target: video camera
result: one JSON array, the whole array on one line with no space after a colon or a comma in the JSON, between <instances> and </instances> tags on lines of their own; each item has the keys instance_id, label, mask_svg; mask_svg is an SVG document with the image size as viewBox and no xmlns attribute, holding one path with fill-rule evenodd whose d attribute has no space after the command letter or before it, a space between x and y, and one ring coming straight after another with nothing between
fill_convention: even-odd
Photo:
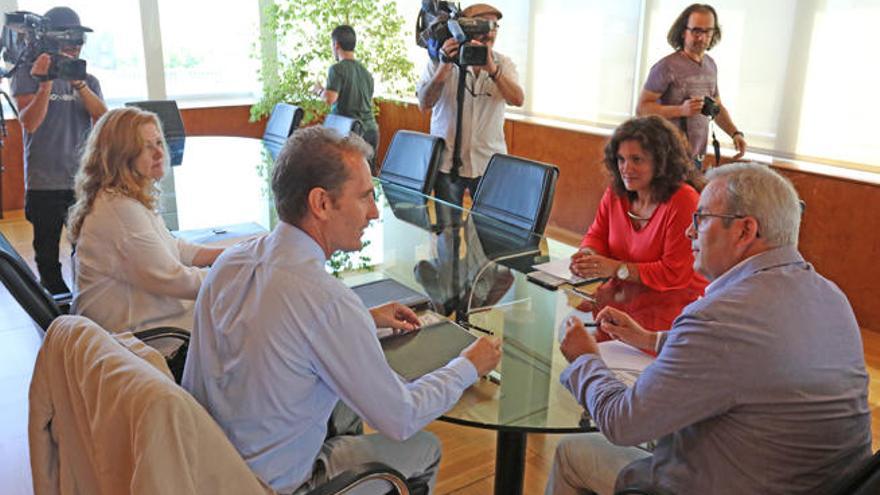
<instances>
[{"instance_id":1,"label":"video camera","mask_svg":"<svg viewBox=\"0 0 880 495\"><path fill-rule=\"evenodd\" d=\"M418 45L427 49L431 59L436 61L445 56L441 51L442 44L452 36L460 43L458 58L454 62L460 66L479 66L486 65L488 58L488 47L466 43L482 35L488 34L496 28L496 22L478 18L462 17L460 7L455 3L446 1L430 0L423 0L416 27L416 40Z\"/></svg>"},{"instance_id":2,"label":"video camera","mask_svg":"<svg viewBox=\"0 0 880 495\"><path fill-rule=\"evenodd\" d=\"M48 53L51 58L51 63L45 79L86 80L86 64L84 60L71 58L61 53L62 48L74 45L82 45L85 40L85 31L89 30L80 26L54 27L49 19L34 13L25 11L16 11L5 14L5 23L2 30L2 40L0 40L0 52L4 61L15 66L4 76L9 76L23 64L32 64L41 53Z\"/></svg>"}]
</instances>

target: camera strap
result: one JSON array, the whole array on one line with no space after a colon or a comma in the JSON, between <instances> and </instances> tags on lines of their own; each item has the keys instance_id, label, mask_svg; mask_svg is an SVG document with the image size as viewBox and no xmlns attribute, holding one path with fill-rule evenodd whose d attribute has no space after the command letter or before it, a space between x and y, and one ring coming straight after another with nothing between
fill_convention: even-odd
<instances>
[{"instance_id":1,"label":"camera strap","mask_svg":"<svg viewBox=\"0 0 880 495\"><path fill-rule=\"evenodd\" d=\"M718 167L721 163L721 157L720 144L716 136L714 119L710 121L711 126L712 144L715 158L715 162L714 166Z\"/></svg>"}]
</instances>

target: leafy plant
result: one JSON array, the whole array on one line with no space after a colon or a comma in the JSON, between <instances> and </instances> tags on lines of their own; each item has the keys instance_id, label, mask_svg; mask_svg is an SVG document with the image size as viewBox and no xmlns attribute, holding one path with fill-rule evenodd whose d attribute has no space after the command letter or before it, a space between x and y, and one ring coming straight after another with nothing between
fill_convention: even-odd
<instances>
[{"instance_id":1,"label":"leafy plant","mask_svg":"<svg viewBox=\"0 0 880 495\"><path fill-rule=\"evenodd\" d=\"M329 67L334 63L331 45L331 30L341 24L351 25L357 33L356 57L373 75L377 92L381 87L384 94L397 97L414 94L415 76L413 65L406 56L407 42L403 19L398 12L394 0L288 0L274 2L267 7L264 35L274 39L277 46L278 61L277 66L264 59L260 76L264 86L264 93L261 100L251 108L251 118L255 120L269 114L276 103L284 101L300 106L306 112L302 123L307 123L316 117L330 110L314 89L315 83L324 84Z\"/></svg>"},{"instance_id":2,"label":"leafy plant","mask_svg":"<svg viewBox=\"0 0 880 495\"><path fill-rule=\"evenodd\" d=\"M350 252L338 251L334 252L326 262L326 266L329 267L333 276L340 278L343 272L352 271L372 271L371 258L364 254L364 250L370 245L370 240L363 241L361 250L357 252Z\"/></svg>"}]
</instances>

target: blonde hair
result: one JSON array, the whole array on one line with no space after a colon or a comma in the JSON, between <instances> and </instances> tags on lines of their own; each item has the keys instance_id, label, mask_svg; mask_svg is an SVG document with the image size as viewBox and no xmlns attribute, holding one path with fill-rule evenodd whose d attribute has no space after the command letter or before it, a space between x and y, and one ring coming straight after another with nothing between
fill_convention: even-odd
<instances>
[{"instance_id":1,"label":"blonde hair","mask_svg":"<svg viewBox=\"0 0 880 495\"><path fill-rule=\"evenodd\" d=\"M145 147L145 143L139 132L142 125L153 124L162 132L160 122L155 114L135 108L128 107L110 110L99 119L89 135L85 144L79 170L75 179L76 203L71 207L68 217L68 230L72 242L76 242L79 237L85 217L91 212L95 199L100 192L105 191L124 195L141 203L150 210L155 210L158 200L159 190L154 179L138 172L135 167L136 160Z\"/></svg>"}]
</instances>

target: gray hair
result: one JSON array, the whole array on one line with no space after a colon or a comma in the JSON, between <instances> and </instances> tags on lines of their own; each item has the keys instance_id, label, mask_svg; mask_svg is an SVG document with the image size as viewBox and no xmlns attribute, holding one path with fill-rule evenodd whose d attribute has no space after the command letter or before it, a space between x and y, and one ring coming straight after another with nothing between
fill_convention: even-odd
<instances>
[{"instance_id":1,"label":"gray hair","mask_svg":"<svg viewBox=\"0 0 880 495\"><path fill-rule=\"evenodd\" d=\"M372 148L360 136L353 134L344 137L335 130L318 126L312 126L295 131L288 139L275 162L272 180L272 188L276 210L280 219L289 224L295 224L302 220L308 211L308 196L311 190L319 187L327 190L335 202L343 185L349 178L350 174L345 165L345 159L353 155L369 159L372 155Z\"/></svg>"},{"instance_id":2,"label":"gray hair","mask_svg":"<svg viewBox=\"0 0 880 495\"><path fill-rule=\"evenodd\" d=\"M726 195L725 200L728 213L752 216L757 220L759 235L770 247L797 246L801 216L801 204L797 193L790 181L774 171L768 166L757 163L740 162L714 168L706 174L710 182L722 181Z\"/></svg>"}]
</instances>

